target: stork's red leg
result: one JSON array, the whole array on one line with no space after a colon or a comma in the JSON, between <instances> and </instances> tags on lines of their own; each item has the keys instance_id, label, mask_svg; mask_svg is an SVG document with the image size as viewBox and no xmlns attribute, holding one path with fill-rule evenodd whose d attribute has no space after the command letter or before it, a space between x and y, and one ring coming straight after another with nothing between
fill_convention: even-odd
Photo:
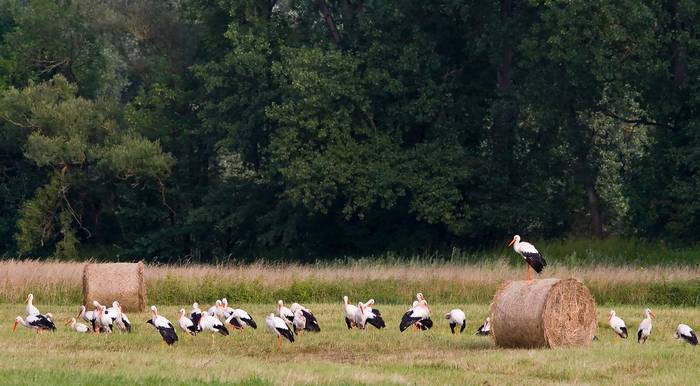
<instances>
[{"instance_id":1,"label":"stork's red leg","mask_svg":"<svg viewBox=\"0 0 700 386\"><path fill-rule=\"evenodd\" d=\"M532 276L531 267L528 263L527 268L528 266L528 281L531 281L532 280Z\"/></svg>"},{"instance_id":2,"label":"stork's red leg","mask_svg":"<svg viewBox=\"0 0 700 386\"><path fill-rule=\"evenodd\" d=\"M277 337L277 352L280 352L281 348L281 337L279 334Z\"/></svg>"}]
</instances>

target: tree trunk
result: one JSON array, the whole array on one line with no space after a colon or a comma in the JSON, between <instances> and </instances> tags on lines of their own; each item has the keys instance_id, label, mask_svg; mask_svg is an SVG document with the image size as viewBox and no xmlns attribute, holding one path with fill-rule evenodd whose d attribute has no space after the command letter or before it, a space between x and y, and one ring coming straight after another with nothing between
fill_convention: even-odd
<instances>
[{"instance_id":1,"label":"tree trunk","mask_svg":"<svg viewBox=\"0 0 700 386\"><path fill-rule=\"evenodd\" d=\"M591 163L590 157L591 149L591 139L588 134L589 130L585 123L578 122L575 116L575 112L572 112L574 123L570 125L573 131L571 137L575 151L577 170L578 175L586 196L587 206L591 221L591 232L594 237L601 238L604 236L603 219L599 196L595 188L595 171Z\"/></svg>"},{"instance_id":2,"label":"tree trunk","mask_svg":"<svg viewBox=\"0 0 700 386\"><path fill-rule=\"evenodd\" d=\"M504 175L507 179L506 183L510 183L512 172L512 156L513 138L517 117L517 107L512 94L512 72L514 52L512 40L509 36L493 36L502 43L497 49L499 61L496 65L496 82L498 98L494 105L493 144L495 166L504 171ZM513 13L513 7L512 0L500 0L500 24L509 24Z\"/></svg>"},{"instance_id":3,"label":"tree trunk","mask_svg":"<svg viewBox=\"0 0 700 386\"><path fill-rule=\"evenodd\" d=\"M342 42L340 34L338 31L330 10L325 1L326 0L317 0L316 3L327 27L331 35L333 40L338 47L342 49Z\"/></svg>"},{"instance_id":4,"label":"tree trunk","mask_svg":"<svg viewBox=\"0 0 700 386\"><path fill-rule=\"evenodd\" d=\"M673 1L671 4L674 34L671 44L671 63L674 83L677 88L685 88L688 83L688 67L685 47L678 41L677 34L685 30L685 25L680 19L682 15L679 11L679 6L678 1Z\"/></svg>"}]
</instances>

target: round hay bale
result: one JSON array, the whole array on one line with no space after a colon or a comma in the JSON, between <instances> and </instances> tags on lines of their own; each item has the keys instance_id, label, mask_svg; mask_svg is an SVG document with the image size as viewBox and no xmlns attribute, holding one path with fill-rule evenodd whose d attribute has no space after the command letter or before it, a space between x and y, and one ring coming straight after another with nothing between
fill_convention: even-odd
<instances>
[{"instance_id":1,"label":"round hay bale","mask_svg":"<svg viewBox=\"0 0 700 386\"><path fill-rule=\"evenodd\" d=\"M531 281L506 281L497 291L490 309L491 336L497 346L508 348L524 348L574 346L586 346L591 343L597 327L597 311L595 302L588 289L577 279L558 279L553 278Z\"/></svg>"},{"instance_id":2,"label":"round hay bale","mask_svg":"<svg viewBox=\"0 0 700 386\"><path fill-rule=\"evenodd\" d=\"M125 311L133 311L144 312L146 305L146 291L144 283L144 265L142 261L137 263L93 263L85 265L83 273L83 298L84 304L89 305L95 300L110 307L114 300L119 301Z\"/></svg>"}]
</instances>

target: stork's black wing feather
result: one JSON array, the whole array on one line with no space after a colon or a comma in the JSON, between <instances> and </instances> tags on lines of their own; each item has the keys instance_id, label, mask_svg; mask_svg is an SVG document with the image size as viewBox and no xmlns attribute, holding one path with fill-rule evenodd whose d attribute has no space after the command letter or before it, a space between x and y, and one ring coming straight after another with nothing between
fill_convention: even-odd
<instances>
[{"instance_id":1,"label":"stork's black wing feather","mask_svg":"<svg viewBox=\"0 0 700 386\"><path fill-rule=\"evenodd\" d=\"M302 310L302 313L306 319L305 329L309 331L316 332L320 332L321 330L317 320L314 315L309 312L305 310Z\"/></svg>"},{"instance_id":2,"label":"stork's black wing feather","mask_svg":"<svg viewBox=\"0 0 700 386\"><path fill-rule=\"evenodd\" d=\"M385 321L379 316L375 316L375 317L366 319L366 322L378 329L380 329L386 327Z\"/></svg>"},{"instance_id":3,"label":"stork's black wing feather","mask_svg":"<svg viewBox=\"0 0 700 386\"><path fill-rule=\"evenodd\" d=\"M257 329L257 325L255 321L251 318L242 318L241 320L254 329Z\"/></svg>"},{"instance_id":4,"label":"stork's black wing feather","mask_svg":"<svg viewBox=\"0 0 700 386\"><path fill-rule=\"evenodd\" d=\"M525 258L526 262L538 273L541 273L544 268L547 264L543 257L540 253L528 252L523 252L522 254Z\"/></svg>"},{"instance_id":5,"label":"stork's black wing feather","mask_svg":"<svg viewBox=\"0 0 700 386\"><path fill-rule=\"evenodd\" d=\"M173 345L175 341L178 341L178 337L175 330L171 325L170 327L158 327L157 329L165 342L169 345Z\"/></svg>"},{"instance_id":6,"label":"stork's black wing feather","mask_svg":"<svg viewBox=\"0 0 700 386\"><path fill-rule=\"evenodd\" d=\"M400 331L402 332L404 331L413 324L419 321L421 319L418 317L412 317L412 309L404 314L400 323Z\"/></svg>"},{"instance_id":7,"label":"stork's black wing feather","mask_svg":"<svg viewBox=\"0 0 700 386\"><path fill-rule=\"evenodd\" d=\"M281 335L282 336L287 339L291 342L294 342L295 340L293 333L289 329L277 328L276 329Z\"/></svg>"}]
</instances>

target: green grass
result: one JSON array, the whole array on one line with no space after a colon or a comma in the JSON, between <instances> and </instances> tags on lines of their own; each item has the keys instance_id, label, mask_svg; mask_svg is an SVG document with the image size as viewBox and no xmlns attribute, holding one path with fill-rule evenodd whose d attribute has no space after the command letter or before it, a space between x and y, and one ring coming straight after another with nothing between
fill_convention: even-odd
<instances>
[{"instance_id":1,"label":"green grass","mask_svg":"<svg viewBox=\"0 0 700 386\"><path fill-rule=\"evenodd\" d=\"M607 308L599 308L599 341L586 348L523 350L506 350L493 348L489 339L470 335L486 315L487 305L461 305L469 317L467 335L451 336L445 320L440 315L457 305L453 304L431 304L437 327L423 334L398 333L398 321L406 306L378 304L390 327L386 330L348 331L343 323L340 303L307 305L316 313L322 328L322 333L302 335L295 344L283 344L282 353L275 353L275 337L263 328L234 333L228 337L217 336L212 348L209 336L185 337L173 348L162 347L158 334L146 323L147 314L129 315L136 326L133 333L95 336L72 333L61 325L58 332L39 336L21 327L13 335L11 327L14 317L25 313L23 304L0 305L0 378L6 384L199 384L420 384L562 384L696 384L700 376L698 349L672 339L677 323L684 322L696 327L700 324L700 310L692 308L659 307L651 339L646 345L639 345L632 339L622 341L605 328ZM643 306L615 308L633 330L641 318ZM43 312L52 312L60 322L74 314L76 307L38 305ZM263 325L263 316L274 309L274 304L241 304ZM162 314L175 322L176 306L161 307Z\"/></svg>"}]
</instances>

